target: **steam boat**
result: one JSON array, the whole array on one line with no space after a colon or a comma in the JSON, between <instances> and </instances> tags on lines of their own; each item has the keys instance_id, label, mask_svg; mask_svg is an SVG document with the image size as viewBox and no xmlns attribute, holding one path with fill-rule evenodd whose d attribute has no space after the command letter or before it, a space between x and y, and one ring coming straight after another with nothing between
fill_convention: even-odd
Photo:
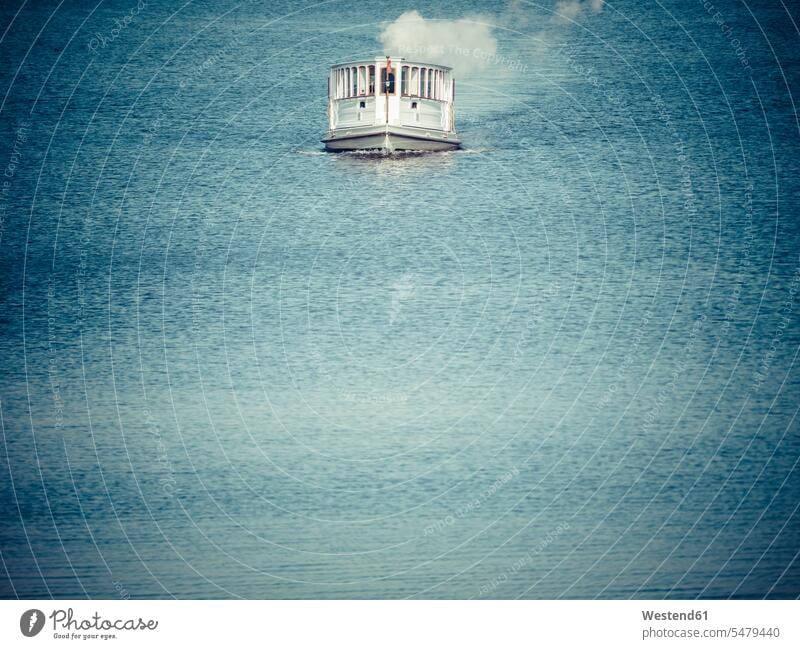
<instances>
[{"instance_id":1,"label":"steam boat","mask_svg":"<svg viewBox=\"0 0 800 649\"><path fill-rule=\"evenodd\" d=\"M331 67L328 83L328 109L329 129L322 141L328 151L366 150L405 151L440 151L458 148L461 143L455 132L454 107L455 85L451 68L440 65L405 61L402 57L387 57L336 64Z\"/></svg>"}]
</instances>

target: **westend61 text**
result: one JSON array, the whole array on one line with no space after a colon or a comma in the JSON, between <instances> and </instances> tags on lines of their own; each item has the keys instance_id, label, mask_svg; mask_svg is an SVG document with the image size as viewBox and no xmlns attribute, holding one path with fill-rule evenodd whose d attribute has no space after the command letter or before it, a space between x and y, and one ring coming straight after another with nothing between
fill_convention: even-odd
<instances>
[{"instance_id":1,"label":"westend61 text","mask_svg":"<svg viewBox=\"0 0 800 649\"><path fill-rule=\"evenodd\" d=\"M658 612L650 610L646 611L642 610L643 620L654 620L661 621L665 620L669 621L690 620L699 620L708 621L708 610L694 610L687 612Z\"/></svg>"}]
</instances>

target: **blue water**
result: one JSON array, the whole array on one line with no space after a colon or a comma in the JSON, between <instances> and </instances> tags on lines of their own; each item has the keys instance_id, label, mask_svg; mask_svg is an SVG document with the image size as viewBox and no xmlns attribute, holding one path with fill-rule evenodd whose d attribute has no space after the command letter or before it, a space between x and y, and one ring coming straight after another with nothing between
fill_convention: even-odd
<instances>
[{"instance_id":1,"label":"blue water","mask_svg":"<svg viewBox=\"0 0 800 649\"><path fill-rule=\"evenodd\" d=\"M594 13L586 2L572 24L551 18L552 4L484 2L359 3L219 2L209 3L21 3L15 0L0 8L0 164L2 168L0 448L0 597L184 598L794 598L800 594L798 474L800 125L794 109L800 76L797 10L772 1L643 3L623 0ZM325 77L329 64L379 53L380 24L411 8L432 19L482 14L491 24L500 57L458 78L457 126L465 149L443 155L326 155L318 142L325 129Z\"/></svg>"}]
</instances>

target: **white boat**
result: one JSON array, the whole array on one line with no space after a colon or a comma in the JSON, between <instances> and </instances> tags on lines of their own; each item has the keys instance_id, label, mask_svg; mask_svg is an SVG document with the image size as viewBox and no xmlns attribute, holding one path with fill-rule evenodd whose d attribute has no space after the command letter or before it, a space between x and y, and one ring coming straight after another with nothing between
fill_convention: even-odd
<instances>
[{"instance_id":1,"label":"white boat","mask_svg":"<svg viewBox=\"0 0 800 649\"><path fill-rule=\"evenodd\" d=\"M322 141L328 151L366 150L403 151L439 151L459 148L461 143L456 134L454 108L455 86L451 68L440 65L407 61L401 57L384 57L338 64L331 67L328 83L328 109L329 129Z\"/></svg>"}]
</instances>

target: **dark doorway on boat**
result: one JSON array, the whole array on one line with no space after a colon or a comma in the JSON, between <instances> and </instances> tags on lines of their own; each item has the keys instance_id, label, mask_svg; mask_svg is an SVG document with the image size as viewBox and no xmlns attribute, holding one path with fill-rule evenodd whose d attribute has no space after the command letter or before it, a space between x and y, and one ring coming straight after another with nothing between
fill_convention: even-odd
<instances>
[{"instance_id":1,"label":"dark doorway on boat","mask_svg":"<svg viewBox=\"0 0 800 649\"><path fill-rule=\"evenodd\" d=\"M394 72L390 72L387 76L387 69L382 67L381 74L381 84L383 89L386 94L395 94L395 76Z\"/></svg>"}]
</instances>

